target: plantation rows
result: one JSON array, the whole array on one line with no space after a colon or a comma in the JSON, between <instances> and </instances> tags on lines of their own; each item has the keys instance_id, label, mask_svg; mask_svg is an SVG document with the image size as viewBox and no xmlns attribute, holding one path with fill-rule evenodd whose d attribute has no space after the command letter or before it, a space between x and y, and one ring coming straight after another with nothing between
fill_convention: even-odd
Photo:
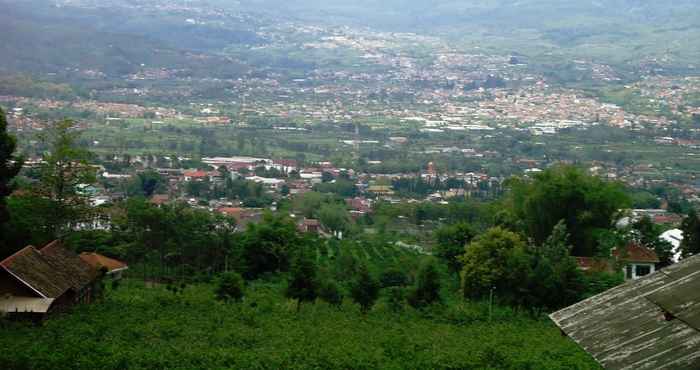
<instances>
[{"instance_id":1,"label":"plantation rows","mask_svg":"<svg viewBox=\"0 0 700 370\"><path fill-rule=\"evenodd\" d=\"M391 244L361 243L356 241L340 242L333 240L318 243L316 250L316 262L320 265L327 265L334 260L343 254L347 254L358 260L372 266L380 267L392 265L399 263L403 260L410 259L416 259L420 257L420 253L407 247Z\"/></svg>"}]
</instances>

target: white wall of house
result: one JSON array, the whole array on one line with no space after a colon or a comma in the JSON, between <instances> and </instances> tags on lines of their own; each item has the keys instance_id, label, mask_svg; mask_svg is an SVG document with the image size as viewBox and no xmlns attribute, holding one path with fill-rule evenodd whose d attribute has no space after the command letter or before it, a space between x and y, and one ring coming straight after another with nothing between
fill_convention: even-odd
<instances>
[{"instance_id":1,"label":"white wall of house","mask_svg":"<svg viewBox=\"0 0 700 370\"><path fill-rule=\"evenodd\" d=\"M628 280L635 280L652 273L655 272L655 264L651 263L629 263L624 267L625 279Z\"/></svg>"}]
</instances>

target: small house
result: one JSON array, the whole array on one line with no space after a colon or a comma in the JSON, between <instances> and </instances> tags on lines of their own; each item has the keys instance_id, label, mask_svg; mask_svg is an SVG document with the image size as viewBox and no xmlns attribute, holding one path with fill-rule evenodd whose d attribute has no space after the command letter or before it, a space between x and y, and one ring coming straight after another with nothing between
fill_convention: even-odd
<instances>
[{"instance_id":1,"label":"small house","mask_svg":"<svg viewBox=\"0 0 700 370\"><path fill-rule=\"evenodd\" d=\"M78 255L63 247L59 241L55 241L39 249L33 246L28 246L19 251L0 262L0 314L23 317L35 320L43 319L49 312L62 311L78 303L84 302L89 303L99 291L97 282L100 275L99 271L82 260Z\"/></svg>"},{"instance_id":2,"label":"small house","mask_svg":"<svg viewBox=\"0 0 700 370\"><path fill-rule=\"evenodd\" d=\"M624 248L612 250L613 255L617 261L622 266L626 280L635 280L639 278L650 274L656 271L656 264L660 262L658 257L654 250L642 246L635 243L630 243Z\"/></svg>"},{"instance_id":3,"label":"small house","mask_svg":"<svg viewBox=\"0 0 700 370\"><path fill-rule=\"evenodd\" d=\"M319 233L320 229L320 223L318 220L314 219L304 219L298 228L300 232L315 233Z\"/></svg>"}]
</instances>

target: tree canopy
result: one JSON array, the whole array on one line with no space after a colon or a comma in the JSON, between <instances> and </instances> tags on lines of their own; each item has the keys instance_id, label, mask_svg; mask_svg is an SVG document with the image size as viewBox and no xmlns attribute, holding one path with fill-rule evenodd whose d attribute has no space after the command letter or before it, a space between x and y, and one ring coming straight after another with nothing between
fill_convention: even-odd
<instances>
[{"instance_id":1,"label":"tree canopy","mask_svg":"<svg viewBox=\"0 0 700 370\"><path fill-rule=\"evenodd\" d=\"M16 145L16 141L14 137L7 133L7 123L4 111L0 108L0 227L9 220L9 214L6 203L6 197L10 195L13 189L11 182L14 177L18 174L21 168L21 161L15 155Z\"/></svg>"},{"instance_id":2,"label":"tree canopy","mask_svg":"<svg viewBox=\"0 0 700 370\"><path fill-rule=\"evenodd\" d=\"M537 174L531 179L515 179L510 181L510 192L506 202L507 209L506 226L522 232L534 239L535 243L540 244L546 240L553 228L562 219L570 235L570 241L573 246L573 254L577 256L592 256L596 254L595 230L611 228L620 209L624 208L630 203L622 185L618 183L608 182L587 174L581 169L570 166L557 166Z\"/></svg>"}]
</instances>

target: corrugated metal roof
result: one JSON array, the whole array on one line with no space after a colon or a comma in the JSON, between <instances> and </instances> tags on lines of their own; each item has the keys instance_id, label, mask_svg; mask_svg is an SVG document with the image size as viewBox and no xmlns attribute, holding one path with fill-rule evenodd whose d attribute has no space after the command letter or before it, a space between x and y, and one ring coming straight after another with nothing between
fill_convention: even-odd
<instances>
[{"instance_id":1,"label":"corrugated metal roof","mask_svg":"<svg viewBox=\"0 0 700 370\"><path fill-rule=\"evenodd\" d=\"M695 256L640 279L632 281L554 313L549 316L566 334L588 352L603 366L608 369L652 369L695 370L700 369L700 256Z\"/></svg>"}]
</instances>

